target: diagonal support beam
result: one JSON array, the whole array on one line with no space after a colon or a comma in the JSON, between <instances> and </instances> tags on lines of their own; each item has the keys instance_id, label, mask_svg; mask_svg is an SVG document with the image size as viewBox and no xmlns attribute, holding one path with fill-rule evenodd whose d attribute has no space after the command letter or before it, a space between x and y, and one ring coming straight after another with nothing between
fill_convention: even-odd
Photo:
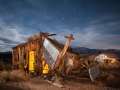
<instances>
[{"instance_id":1,"label":"diagonal support beam","mask_svg":"<svg viewBox=\"0 0 120 90\"><path fill-rule=\"evenodd\" d=\"M71 33L70 36L63 36L68 39L64 47L64 48L61 53L60 57L63 58L70 44L71 40L74 40L73 35Z\"/></svg>"},{"instance_id":2,"label":"diagonal support beam","mask_svg":"<svg viewBox=\"0 0 120 90\"><path fill-rule=\"evenodd\" d=\"M57 59L56 66L55 64L54 70L58 68L63 62L62 59L63 61L63 57L64 57L67 50L70 44L71 40L74 40L72 33L70 36L66 36L64 37L68 39L64 47L64 48L59 55Z\"/></svg>"}]
</instances>

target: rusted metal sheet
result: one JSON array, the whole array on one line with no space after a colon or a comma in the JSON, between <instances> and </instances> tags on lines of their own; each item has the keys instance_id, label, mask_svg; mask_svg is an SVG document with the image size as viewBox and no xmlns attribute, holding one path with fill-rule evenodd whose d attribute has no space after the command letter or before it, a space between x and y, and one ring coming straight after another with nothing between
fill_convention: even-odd
<instances>
[{"instance_id":1,"label":"rusted metal sheet","mask_svg":"<svg viewBox=\"0 0 120 90\"><path fill-rule=\"evenodd\" d=\"M50 40L45 39L43 43L42 52L43 50L43 56L44 60L48 63L51 68L52 69L55 63L60 52L48 41Z\"/></svg>"},{"instance_id":2,"label":"rusted metal sheet","mask_svg":"<svg viewBox=\"0 0 120 90\"><path fill-rule=\"evenodd\" d=\"M95 81L96 77L100 74L99 65L96 65L90 68L89 69L89 75L93 83Z\"/></svg>"}]
</instances>

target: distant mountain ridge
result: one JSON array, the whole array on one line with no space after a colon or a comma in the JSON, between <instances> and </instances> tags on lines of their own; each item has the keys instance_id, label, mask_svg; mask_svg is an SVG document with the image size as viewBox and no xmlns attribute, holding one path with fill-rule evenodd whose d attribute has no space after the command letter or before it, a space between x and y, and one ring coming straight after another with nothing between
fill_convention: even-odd
<instances>
[{"instance_id":1,"label":"distant mountain ridge","mask_svg":"<svg viewBox=\"0 0 120 90\"><path fill-rule=\"evenodd\" d=\"M84 47L76 47L74 48L73 48L76 52L84 54L93 54L101 52L112 52L117 54L120 55L120 50L114 49L91 49Z\"/></svg>"},{"instance_id":2,"label":"distant mountain ridge","mask_svg":"<svg viewBox=\"0 0 120 90\"><path fill-rule=\"evenodd\" d=\"M12 54L12 51L7 51L5 52L0 52L0 54Z\"/></svg>"},{"instance_id":3,"label":"distant mountain ridge","mask_svg":"<svg viewBox=\"0 0 120 90\"><path fill-rule=\"evenodd\" d=\"M120 55L120 50L114 49L92 49L84 47L75 47L73 48L76 52L84 54L93 54L101 52L112 52L117 54ZM12 54L12 51L7 51L5 52L0 52L0 54Z\"/></svg>"}]
</instances>

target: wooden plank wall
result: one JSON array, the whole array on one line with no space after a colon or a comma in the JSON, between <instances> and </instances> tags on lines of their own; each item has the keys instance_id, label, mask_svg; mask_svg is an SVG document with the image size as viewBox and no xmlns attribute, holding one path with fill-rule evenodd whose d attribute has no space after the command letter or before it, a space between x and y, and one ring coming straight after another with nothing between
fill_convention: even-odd
<instances>
[{"instance_id":1,"label":"wooden plank wall","mask_svg":"<svg viewBox=\"0 0 120 90\"><path fill-rule=\"evenodd\" d=\"M13 56L12 61L13 67L15 67L17 69L24 69L24 63L25 65L24 60L24 53L26 53L26 60L29 60L29 52L31 51L35 51L35 64L34 62L35 66L35 72L39 74L41 74L42 70L42 53L41 49L43 44L43 42L45 38L45 36L46 38L48 34L50 37L50 34L46 33L44 33L44 36L42 33L38 33L40 34L37 34L28 38L28 42L21 44L13 48L13 53L12 58ZM66 58L63 58L61 59L56 62L55 67L59 66L59 64L56 63L61 61L63 61L61 62L62 64L60 66L63 67L64 63L62 62L66 60L63 60ZM63 69L59 68L58 71L59 73L59 70L61 74L61 70ZM71 55L75 56L74 55L74 54L71 53ZM69 46L68 44L67 46Z\"/></svg>"},{"instance_id":2,"label":"wooden plank wall","mask_svg":"<svg viewBox=\"0 0 120 90\"><path fill-rule=\"evenodd\" d=\"M41 64L40 66L41 62L41 51L42 43L44 40L44 39L40 33L38 34L37 34L28 38L28 42L27 42L23 44L21 44L13 48L13 50L12 54L13 52L12 57L12 64L15 69L23 69L24 67L24 53L26 53L26 60L29 60L29 52L31 51L35 51L35 72L40 73L41 71Z\"/></svg>"}]
</instances>

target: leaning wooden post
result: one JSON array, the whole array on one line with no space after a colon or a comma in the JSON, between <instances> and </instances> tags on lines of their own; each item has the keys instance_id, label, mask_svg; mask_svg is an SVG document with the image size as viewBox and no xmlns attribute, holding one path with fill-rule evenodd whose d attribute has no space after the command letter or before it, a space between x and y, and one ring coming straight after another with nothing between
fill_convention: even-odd
<instances>
[{"instance_id":1,"label":"leaning wooden post","mask_svg":"<svg viewBox=\"0 0 120 90\"><path fill-rule=\"evenodd\" d=\"M68 39L68 40L65 45L63 51L61 53L60 57L63 58L70 44L71 40L74 40L72 33L70 36L63 36Z\"/></svg>"},{"instance_id":2,"label":"leaning wooden post","mask_svg":"<svg viewBox=\"0 0 120 90\"><path fill-rule=\"evenodd\" d=\"M68 48L70 44L71 40L74 40L72 33L70 36L63 36L68 39L64 47L64 48L59 55L57 61L55 65L54 70L55 71L59 69L59 66L61 68L58 72L60 73L58 74L61 74L62 68L62 66L60 65L63 65L63 59Z\"/></svg>"}]
</instances>

